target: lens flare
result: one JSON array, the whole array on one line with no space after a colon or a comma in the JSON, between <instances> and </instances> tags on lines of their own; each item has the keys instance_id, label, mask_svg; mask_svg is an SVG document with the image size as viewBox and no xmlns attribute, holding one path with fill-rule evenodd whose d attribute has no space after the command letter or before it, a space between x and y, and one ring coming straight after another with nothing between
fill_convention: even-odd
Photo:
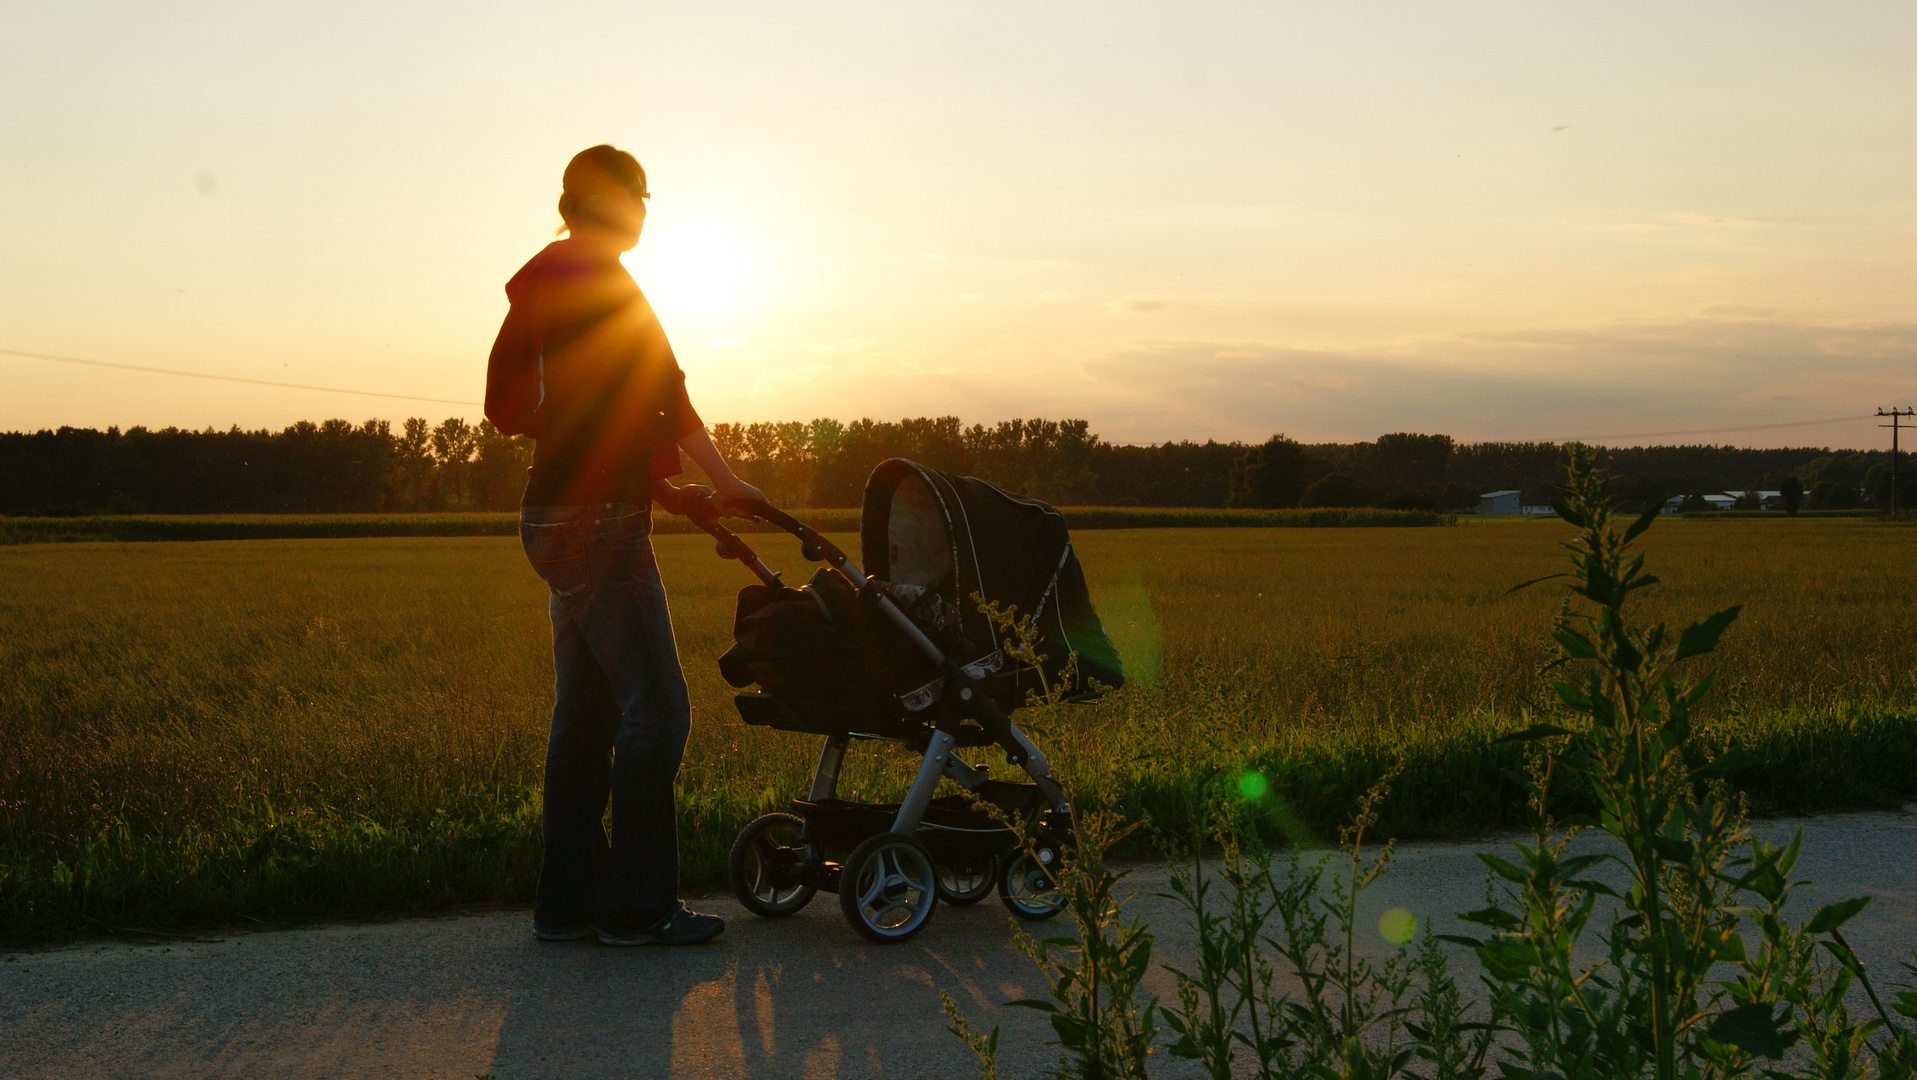
<instances>
[{"instance_id":1,"label":"lens flare","mask_svg":"<svg viewBox=\"0 0 1917 1080\"><path fill-rule=\"evenodd\" d=\"M1394 907L1385 911L1380 918L1379 931L1382 938L1387 942L1394 945L1404 945L1411 941L1416 931L1416 918L1409 910L1401 907Z\"/></svg>"},{"instance_id":2,"label":"lens flare","mask_svg":"<svg viewBox=\"0 0 1917 1080\"><path fill-rule=\"evenodd\" d=\"M1268 779L1260 772L1253 770L1246 770L1237 778L1237 787L1242 798L1247 801L1255 801L1263 798L1269 793L1270 787Z\"/></svg>"}]
</instances>

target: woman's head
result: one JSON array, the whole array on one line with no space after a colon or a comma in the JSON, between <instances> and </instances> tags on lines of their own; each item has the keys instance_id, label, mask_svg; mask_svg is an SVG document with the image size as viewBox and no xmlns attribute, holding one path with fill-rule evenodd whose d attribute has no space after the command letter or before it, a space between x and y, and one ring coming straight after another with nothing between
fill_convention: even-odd
<instances>
[{"instance_id":1,"label":"woman's head","mask_svg":"<svg viewBox=\"0 0 1917 1080\"><path fill-rule=\"evenodd\" d=\"M607 239L622 241L621 251L635 244L644 223L648 193L644 170L632 155L607 144L601 144L576 154L566 168L558 208L567 228L576 236L593 233L608 234Z\"/></svg>"}]
</instances>

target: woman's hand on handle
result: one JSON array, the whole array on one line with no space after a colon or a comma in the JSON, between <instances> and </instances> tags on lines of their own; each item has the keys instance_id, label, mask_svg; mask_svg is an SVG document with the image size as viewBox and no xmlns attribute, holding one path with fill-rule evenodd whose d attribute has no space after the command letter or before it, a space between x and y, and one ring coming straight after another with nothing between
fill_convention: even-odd
<instances>
[{"instance_id":1,"label":"woman's hand on handle","mask_svg":"<svg viewBox=\"0 0 1917 1080\"><path fill-rule=\"evenodd\" d=\"M655 480L651 494L654 501L666 512L677 515L687 515L691 506L699 500L712 497L714 493L712 489L703 485L695 484L676 486L666 479Z\"/></svg>"},{"instance_id":2,"label":"woman's hand on handle","mask_svg":"<svg viewBox=\"0 0 1917 1080\"><path fill-rule=\"evenodd\" d=\"M739 479L724 460L714 445L705 429L701 427L678 441L687 454L713 481L715 498L721 513L737 516L750 516L749 511L754 504L763 504L767 501L759 489Z\"/></svg>"},{"instance_id":3,"label":"woman's hand on handle","mask_svg":"<svg viewBox=\"0 0 1917 1080\"><path fill-rule=\"evenodd\" d=\"M730 483L716 482L716 500L721 513L736 516L751 516L751 511L757 506L766 504L766 500L761 490L734 477L729 477Z\"/></svg>"}]
</instances>

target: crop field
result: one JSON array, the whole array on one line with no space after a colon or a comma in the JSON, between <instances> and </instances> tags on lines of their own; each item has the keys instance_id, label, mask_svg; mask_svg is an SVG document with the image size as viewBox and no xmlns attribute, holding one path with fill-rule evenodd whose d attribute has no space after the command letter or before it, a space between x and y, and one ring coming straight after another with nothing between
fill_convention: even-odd
<instances>
[{"instance_id":1,"label":"crop field","mask_svg":"<svg viewBox=\"0 0 1917 1080\"><path fill-rule=\"evenodd\" d=\"M509 537L466 537L38 544L0 548L0 878L0 931L34 933L397 912L529 898L538 860L538 788L551 686L544 590ZM1553 707L1537 669L1550 654L1545 635L1564 594L1550 583L1511 595L1510 585L1561 569L1559 522L1533 521L1415 529L1174 529L1087 531L1075 537L1095 598L1135 681L1102 704L1067 709L1041 737L1081 804L1110 806L1179 829L1204 796L1251 768L1268 778L1271 828L1301 843L1329 835L1365 788L1395 762L1402 769L1384 809L1384 828L1401 836L1454 834L1516 824L1522 811L1508 775L1521 752L1492 738ZM1738 779L1759 811L1891 804L1917 793L1917 609L1907 597L1916 532L1902 525L1859 520L1662 522L1646 536L1651 565L1664 579L1644 607L1679 624L1740 601L1746 610L1713 660L1723 670L1709 715L1713 732L1751 745L1765 761ZM732 597L748 577L697 535L656 537L695 706L694 730L681 782L681 834L689 879L713 884L736 827L802 791L817 740L741 726L713 662L729 644ZM894 798L911 762L896 750L866 748L847 777L847 794ZM783 537L754 540L795 581L807 570Z\"/></svg>"},{"instance_id":2,"label":"crop field","mask_svg":"<svg viewBox=\"0 0 1917 1080\"><path fill-rule=\"evenodd\" d=\"M475 512L296 514L112 515L65 517L0 516L0 546L31 543L106 541L178 541L392 537L517 536L518 514L514 512ZM1062 512L1075 530L1200 527L1432 527L1451 523L1456 516L1429 511L1366 509L1225 509L1130 507L1065 507ZM858 508L796 509L790 512L819 529L856 531L860 517ZM697 533L696 525L681 516L657 515L655 534ZM774 533L777 528L757 521L734 521L735 532Z\"/></svg>"}]
</instances>

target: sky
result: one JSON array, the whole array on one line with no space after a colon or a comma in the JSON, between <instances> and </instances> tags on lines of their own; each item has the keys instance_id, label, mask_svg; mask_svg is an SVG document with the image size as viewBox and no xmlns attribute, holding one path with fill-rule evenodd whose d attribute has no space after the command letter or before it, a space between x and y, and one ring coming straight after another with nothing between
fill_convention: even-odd
<instances>
[{"instance_id":1,"label":"sky","mask_svg":"<svg viewBox=\"0 0 1917 1080\"><path fill-rule=\"evenodd\" d=\"M1882 446L1874 410L1917 403L1917 13L1910 3L995 3L389 3L15 3L0 7L0 351L0 431L73 426L279 427L300 419L478 416L484 371L509 275L554 236L559 176L571 153L602 141L633 151L649 172L653 211L628 265L658 310L708 422L956 415L967 421L1082 416L1106 439L1369 439L1390 431L1446 432L1457 438ZM19 352L445 401L356 396L53 362Z\"/></svg>"}]
</instances>

